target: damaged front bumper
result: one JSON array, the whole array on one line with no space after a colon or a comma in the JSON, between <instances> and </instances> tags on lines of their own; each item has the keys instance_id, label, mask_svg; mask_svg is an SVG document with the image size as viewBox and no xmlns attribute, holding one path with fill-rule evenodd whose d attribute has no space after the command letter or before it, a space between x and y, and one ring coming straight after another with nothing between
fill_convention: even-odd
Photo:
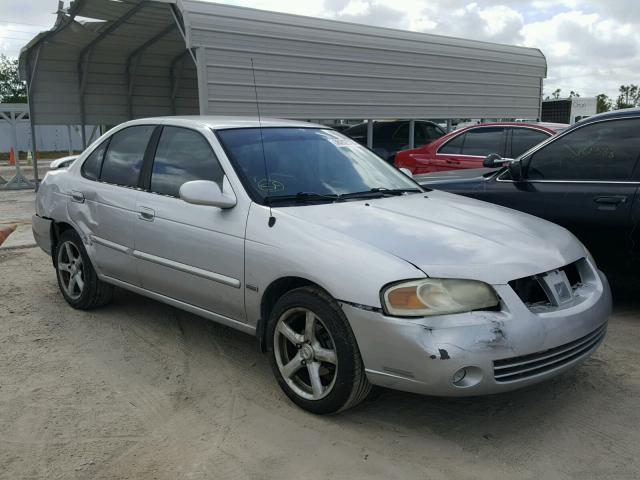
<instances>
[{"instance_id":1,"label":"damaged front bumper","mask_svg":"<svg viewBox=\"0 0 640 480\"><path fill-rule=\"evenodd\" d=\"M529 309L509 285L493 285L502 302L501 311L482 311L413 319L396 318L345 303L342 307L355 334L369 380L375 385L422 394L445 396L464 396L490 394L516 389L548 379L572 368L590 356L598 347L605 335L607 322L611 309L611 296L607 278L593 267L594 281L577 289L574 302L561 308Z\"/></svg>"}]
</instances>

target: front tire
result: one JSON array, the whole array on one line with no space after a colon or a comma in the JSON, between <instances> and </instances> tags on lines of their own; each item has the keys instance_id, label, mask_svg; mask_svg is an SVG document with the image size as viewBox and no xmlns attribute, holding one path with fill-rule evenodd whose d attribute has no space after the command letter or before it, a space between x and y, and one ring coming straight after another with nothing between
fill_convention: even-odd
<instances>
[{"instance_id":1,"label":"front tire","mask_svg":"<svg viewBox=\"0 0 640 480\"><path fill-rule=\"evenodd\" d=\"M66 230L61 235L54 250L53 255L59 288L67 303L76 309L87 310L105 305L111 301L113 294L113 286L102 282L98 277L89 258L82 241L77 233L72 230Z\"/></svg>"},{"instance_id":2,"label":"front tire","mask_svg":"<svg viewBox=\"0 0 640 480\"><path fill-rule=\"evenodd\" d=\"M367 379L355 338L346 318L339 305L322 289L311 287L303 287L288 292L278 300L270 315L267 331L267 344L271 367L281 388L292 401L302 408L316 414L329 414L338 412L354 406L364 400L371 390L371 386Z\"/></svg>"}]
</instances>

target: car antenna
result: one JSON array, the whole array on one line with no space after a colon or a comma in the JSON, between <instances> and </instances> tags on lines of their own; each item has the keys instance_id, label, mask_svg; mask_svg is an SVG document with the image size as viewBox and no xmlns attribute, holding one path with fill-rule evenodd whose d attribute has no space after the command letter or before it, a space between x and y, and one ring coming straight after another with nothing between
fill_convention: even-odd
<instances>
[{"instance_id":1,"label":"car antenna","mask_svg":"<svg viewBox=\"0 0 640 480\"><path fill-rule=\"evenodd\" d=\"M261 144L264 168L265 173L265 177L267 184L267 191L271 190L270 189L271 185L268 172L266 156L264 142L262 125L261 121L261 117L255 72L253 57L250 58L253 78L253 82L259 126ZM273 227L275 225L276 219L272 214L272 208L270 203L269 205L269 216L268 223L269 227Z\"/></svg>"}]
</instances>

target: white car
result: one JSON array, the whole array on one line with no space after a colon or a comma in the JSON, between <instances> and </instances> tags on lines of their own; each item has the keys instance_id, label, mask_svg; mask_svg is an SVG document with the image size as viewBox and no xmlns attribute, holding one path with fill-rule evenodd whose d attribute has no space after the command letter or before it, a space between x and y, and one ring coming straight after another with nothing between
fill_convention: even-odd
<instances>
[{"instance_id":1,"label":"white car","mask_svg":"<svg viewBox=\"0 0 640 480\"><path fill-rule=\"evenodd\" d=\"M111 300L113 286L125 288L254 335L268 354L279 385L296 404L314 413L333 413L357 404L377 385L425 394L449 396L488 394L510 390L550 378L574 367L594 352L604 337L611 304L609 285L579 241L565 229L529 215L463 197L424 189L355 141L321 125L273 119L209 117L140 119L116 127L90 146L68 169L49 171L38 190L33 228L38 244L52 256L61 293L72 307L89 310Z\"/></svg>"},{"instance_id":2,"label":"white car","mask_svg":"<svg viewBox=\"0 0 640 480\"><path fill-rule=\"evenodd\" d=\"M68 168L78 157L78 155L70 155L72 156L67 156L59 158L50 162L49 169L52 170L63 168Z\"/></svg>"}]
</instances>

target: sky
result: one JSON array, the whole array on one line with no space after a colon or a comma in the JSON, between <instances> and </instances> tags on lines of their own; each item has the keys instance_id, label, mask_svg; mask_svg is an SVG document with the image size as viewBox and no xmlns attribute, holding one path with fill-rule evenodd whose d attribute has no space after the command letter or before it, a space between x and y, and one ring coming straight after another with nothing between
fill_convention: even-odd
<instances>
[{"instance_id":1,"label":"sky","mask_svg":"<svg viewBox=\"0 0 640 480\"><path fill-rule=\"evenodd\" d=\"M558 87L566 94L573 90L584 96L594 96L603 92L616 99L620 84L640 83L640 0L478 0L474 1L450 0L223 0L218 2L283 12L342 20L359 23L538 48L545 54L548 64L548 73L544 83L544 95L549 95ZM57 0L0 0L0 53L16 57L20 49L37 31L48 28L53 24Z\"/></svg>"}]
</instances>

